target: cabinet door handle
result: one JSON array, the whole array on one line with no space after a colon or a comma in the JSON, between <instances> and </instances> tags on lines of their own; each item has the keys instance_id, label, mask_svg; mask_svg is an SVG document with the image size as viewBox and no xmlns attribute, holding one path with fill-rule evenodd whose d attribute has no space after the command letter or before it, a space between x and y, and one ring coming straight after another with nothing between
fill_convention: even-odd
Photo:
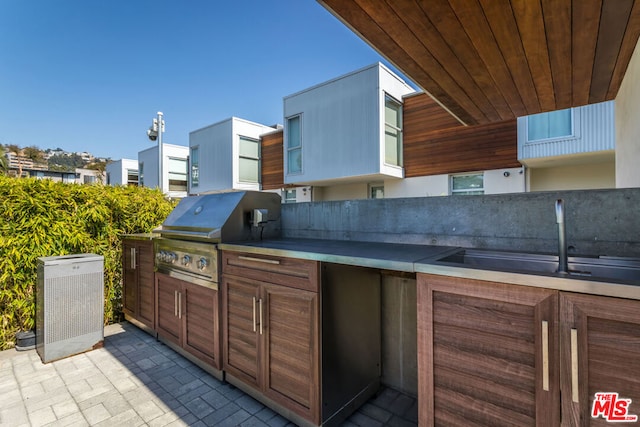
<instances>
[{"instance_id":1,"label":"cabinet door handle","mask_svg":"<svg viewBox=\"0 0 640 427\"><path fill-rule=\"evenodd\" d=\"M174 292L174 316L178 317L178 292L176 289Z\"/></svg>"},{"instance_id":2,"label":"cabinet door handle","mask_svg":"<svg viewBox=\"0 0 640 427\"><path fill-rule=\"evenodd\" d=\"M252 298L253 304L253 312L252 310L253 316L253 332L256 332L257 327L256 324L256 298L254 297Z\"/></svg>"},{"instance_id":3,"label":"cabinet door handle","mask_svg":"<svg viewBox=\"0 0 640 427\"><path fill-rule=\"evenodd\" d=\"M572 395L572 401L578 403L579 401L578 374L578 333L577 329L573 328L571 330L571 373Z\"/></svg>"},{"instance_id":4,"label":"cabinet door handle","mask_svg":"<svg viewBox=\"0 0 640 427\"><path fill-rule=\"evenodd\" d=\"M265 259L253 257L245 256L239 256L238 258L242 260L258 262L269 264L279 265L280 261L279 260Z\"/></svg>"},{"instance_id":5,"label":"cabinet door handle","mask_svg":"<svg viewBox=\"0 0 640 427\"><path fill-rule=\"evenodd\" d=\"M260 329L260 335L264 334L263 333L263 304L262 299L259 299L259 311Z\"/></svg>"},{"instance_id":6,"label":"cabinet door handle","mask_svg":"<svg viewBox=\"0 0 640 427\"><path fill-rule=\"evenodd\" d=\"M548 321L544 320L542 322L542 356L543 378L543 391L549 391L549 328Z\"/></svg>"},{"instance_id":7,"label":"cabinet door handle","mask_svg":"<svg viewBox=\"0 0 640 427\"><path fill-rule=\"evenodd\" d=\"M182 293L180 292L178 292L178 318L181 319L182 317L182 312L181 307L182 309L181 298Z\"/></svg>"},{"instance_id":8,"label":"cabinet door handle","mask_svg":"<svg viewBox=\"0 0 640 427\"><path fill-rule=\"evenodd\" d=\"M136 269L136 250L133 246L130 250L131 257L130 258L131 269Z\"/></svg>"}]
</instances>

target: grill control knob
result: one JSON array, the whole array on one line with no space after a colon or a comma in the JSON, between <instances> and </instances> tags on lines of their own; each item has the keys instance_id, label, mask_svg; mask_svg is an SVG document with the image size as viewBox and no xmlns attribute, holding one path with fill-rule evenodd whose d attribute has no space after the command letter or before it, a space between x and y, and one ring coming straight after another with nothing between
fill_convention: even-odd
<instances>
[{"instance_id":1,"label":"grill control knob","mask_svg":"<svg viewBox=\"0 0 640 427\"><path fill-rule=\"evenodd\" d=\"M182 257L182 261L181 261L183 266L188 266L190 264L191 260L191 259L190 255L185 255Z\"/></svg>"},{"instance_id":2,"label":"grill control knob","mask_svg":"<svg viewBox=\"0 0 640 427\"><path fill-rule=\"evenodd\" d=\"M207 267L208 263L207 259L205 257L201 257L197 262L197 267L199 270L203 270Z\"/></svg>"}]
</instances>

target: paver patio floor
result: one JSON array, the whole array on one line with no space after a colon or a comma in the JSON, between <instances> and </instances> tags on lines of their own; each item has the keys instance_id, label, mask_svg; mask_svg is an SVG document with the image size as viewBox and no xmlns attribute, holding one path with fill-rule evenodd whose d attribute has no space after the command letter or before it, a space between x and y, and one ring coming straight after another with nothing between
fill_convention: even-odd
<instances>
[{"instance_id":1,"label":"paver patio floor","mask_svg":"<svg viewBox=\"0 0 640 427\"><path fill-rule=\"evenodd\" d=\"M228 383L221 382L146 333L126 322L105 327L105 346L99 349L46 364L42 363L36 350L21 351L9 350L0 353L0 426L237 426L250 427L295 425ZM386 388L364 405L345 422L343 426L388 426L405 427L417 425L417 408L415 399L391 389Z\"/></svg>"}]
</instances>

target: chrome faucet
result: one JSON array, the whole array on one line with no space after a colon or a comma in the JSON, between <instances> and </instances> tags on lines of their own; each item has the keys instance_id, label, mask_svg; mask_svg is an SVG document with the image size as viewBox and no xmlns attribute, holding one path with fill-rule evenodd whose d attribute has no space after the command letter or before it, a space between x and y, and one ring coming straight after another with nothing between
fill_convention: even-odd
<instances>
[{"instance_id":1,"label":"chrome faucet","mask_svg":"<svg viewBox=\"0 0 640 427\"><path fill-rule=\"evenodd\" d=\"M568 274L569 270L568 268L567 245L566 241L565 218L564 202L563 199L558 199L555 204L556 220L558 227L558 256L559 256L557 273Z\"/></svg>"}]
</instances>

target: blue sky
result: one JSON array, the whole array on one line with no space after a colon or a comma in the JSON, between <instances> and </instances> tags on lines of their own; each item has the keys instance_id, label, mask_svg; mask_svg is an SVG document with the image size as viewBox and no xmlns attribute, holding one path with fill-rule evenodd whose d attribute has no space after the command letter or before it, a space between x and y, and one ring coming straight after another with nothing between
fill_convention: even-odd
<instances>
[{"instance_id":1,"label":"blue sky","mask_svg":"<svg viewBox=\"0 0 640 427\"><path fill-rule=\"evenodd\" d=\"M230 117L235 116L265 124L282 123L282 97L378 61L388 64L381 56L314 0L237 0L233 1L169 0L0 0L0 143L91 152L96 156L137 159L137 152L152 146L145 133L157 111L164 112L166 124L164 142L187 146L189 132Z\"/></svg>"}]
</instances>

